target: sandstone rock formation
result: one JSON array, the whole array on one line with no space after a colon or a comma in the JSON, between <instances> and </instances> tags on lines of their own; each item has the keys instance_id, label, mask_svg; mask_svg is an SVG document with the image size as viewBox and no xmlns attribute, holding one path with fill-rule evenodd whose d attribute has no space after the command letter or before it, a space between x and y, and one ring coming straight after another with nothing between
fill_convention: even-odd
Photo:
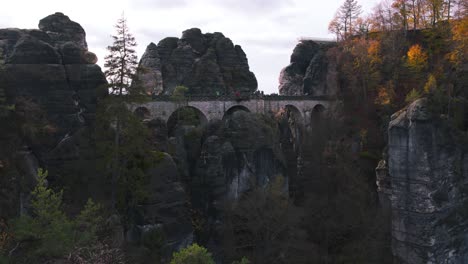
<instances>
[{"instance_id":1,"label":"sandstone rock formation","mask_svg":"<svg viewBox=\"0 0 468 264\"><path fill-rule=\"evenodd\" d=\"M291 57L290 64L281 71L279 81L279 93L283 95L310 95L315 96L332 95L336 94L337 88L337 71L336 58L327 55L327 51L333 45L329 43L320 44L311 40L302 40L295 48Z\"/></svg>"},{"instance_id":2,"label":"sandstone rock formation","mask_svg":"<svg viewBox=\"0 0 468 264\"><path fill-rule=\"evenodd\" d=\"M155 228L161 228L165 236L165 240L164 257L170 257L172 253L193 243L194 238L189 205L189 198L180 181L177 167L171 156L166 153L161 153L160 162L147 172L150 177L149 190L150 188L150 196L144 204L140 205L142 209L142 217L138 227L143 236L149 231Z\"/></svg>"},{"instance_id":3,"label":"sandstone rock formation","mask_svg":"<svg viewBox=\"0 0 468 264\"><path fill-rule=\"evenodd\" d=\"M393 115L389 127L388 164L383 160L377 169L377 182L381 198L391 211L392 215L392 247L394 256L402 263L414 264L425 263L468 263L468 223L467 210L468 164L467 145L462 143L455 130L449 126L447 120L438 120L430 111L427 99L419 99L406 108Z\"/></svg>"},{"instance_id":4,"label":"sandstone rock formation","mask_svg":"<svg viewBox=\"0 0 468 264\"><path fill-rule=\"evenodd\" d=\"M0 55L5 63L0 65L0 88L7 104L16 105L17 109L22 106L31 108L25 113L38 115L47 121L49 127L45 136L39 138L23 139L26 144L17 155L19 177L24 178L28 188L19 190L13 180L10 184L5 180L0 182L10 185L0 188L0 219L17 215L17 209L25 207L21 204L34 185L34 179L38 166L49 170L49 179L67 190L63 195L68 205L77 205L90 197L101 199L107 199L103 189L104 176L96 174L97 160L95 134L95 120L98 88L107 83L104 75L97 63L96 56L87 50L85 32L81 26L61 13L56 13L41 20L39 26L40 30L0 29ZM140 239L148 232L156 228L162 230L166 239L165 253L168 257L173 251L192 243L193 233L188 205L188 196L180 182L176 165L169 155L163 154L160 162L148 171L150 182L151 195L145 204L139 205L142 211L126 235L127 239ZM142 59L143 64L158 68L159 59L149 55ZM4 145L10 138L0 138L0 147ZM0 149L0 160L3 160L3 153Z\"/></svg>"},{"instance_id":5,"label":"sandstone rock formation","mask_svg":"<svg viewBox=\"0 0 468 264\"><path fill-rule=\"evenodd\" d=\"M98 87L107 83L103 73L96 63L96 56L87 50L84 30L80 25L61 13L56 13L41 20L39 24L39 30L35 29L30 30L13 28L5 29L0 29L0 58L4 59L0 67L0 85L4 91L6 103L10 105L15 105L18 118L29 119L39 119L43 121L42 127L37 128L40 136L21 139L24 145L17 155L17 168L21 178L30 183L25 189L17 191L27 195L34 184L34 176L38 166L49 170L50 179L58 181L78 179L84 175L93 175L95 167L95 146L93 142L94 122L96 110L96 92ZM90 190L74 190L83 193L78 197L89 194ZM15 207L15 211L24 207L10 204ZM14 196L21 194L9 193Z\"/></svg>"},{"instance_id":6,"label":"sandstone rock formation","mask_svg":"<svg viewBox=\"0 0 468 264\"><path fill-rule=\"evenodd\" d=\"M47 33L50 37L56 44L61 45L70 42L76 43L81 49L87 49L86 34L83 28L79 24L75 22L70 20L68 16L67 16L62 13L58 12L48 16L40 20L39 25L40 30Z\"/></svg>"},{"instance_id":7,"label":"sandstone rock formation","mask_svg":"<svg viewBox=\"0 0 468 264\"><path fill-rule=\"evenodd\" d=\"M181 39L172 37L161 40L157 45L150 43L140 61L141 70L137 73L137 81L144 87L148 94L171 94L176 86L183 85L188 87L190 94L231 94L237 92L250 94L257 90L257 82L255 76L249 69L247 58L241 47L233 44L231 40L219 32L202 34L201 29L193 28L183 32Z\"/></svg>"},{"instance_id":8,"label":"sandstone rock formation","mask_svg":"<svg viewBox=\"0 0 468 264\"><path fill-rule=\"evenodd\" d=\"M176 123L174 135L167 140L159 139L159 147L164 142L168 142L168 151L174 159L181 174L181 178L190 194L190 203L197 229L195 233L197 241L201 241L217 256L224 255L220 252L223 241L223 228L226 206L230 203L235 203L244 193L255 188L265 187L279 176L285 177L284 191L288 190L288 176L286 172L287 164L280 145L280 131L275 125L251 113L239 110L227 116L225 120L214 120L203 126L196 126ZM160 127L156 128L160 131L168 130Z\"/></svg>"}]
</instances>

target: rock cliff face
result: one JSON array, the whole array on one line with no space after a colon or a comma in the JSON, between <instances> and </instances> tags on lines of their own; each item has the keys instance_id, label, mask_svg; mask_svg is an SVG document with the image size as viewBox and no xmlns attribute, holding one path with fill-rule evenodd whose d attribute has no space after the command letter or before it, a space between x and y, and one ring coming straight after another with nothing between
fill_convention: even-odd
<instances>
[{"instance_id":1,"label":"rock cliff face","mask_svg":"<svg viewBox=\"0 0 468 264\"><path fill-rule=\"evenodd\" d=\"M38 129L40 137L20 139L24 145L17 156L17 166L23 178L32 178L38 166L49 170L51 179L59 180L74 176L84 172L85 168L93 170L94 166L94 145L92 141L93 127L96 105L96 87L107 83L105 78L99 66L95 64L97 60L95 55L87 50L84 29L77 23L72 21L62 13L56 13L41 20L39 24L39 30L35 29L30 30L20 29L0 29L0 56L4 62L0 67L0 84L4 91L6 104L11 105L16 105L16 113L21 115L23 109L26 116L17 118L41 120L45 122ZM84 166L77 165L78 160L88 165Z\"/></svg>"},{"instance_id":2,"label":"rock cliff face","mask_svg":"<svg viewBox=\"0 0 468 264\"><path fill-rule=\"evenodd\" d=\"M382 161L377 169L377 182L382 199L392 214L392 245L394 257L403 263L468 263L468 164L467 146L459 141L455 130L449 127L446 120L438 120L430 113L427 99L419 99L405 109L393 115L389 128L388 163Z\"/></svg>"},{"instance_id":3,"label":"rock cliff face","mask_svg":"<svg viewBox=\"0 0 468 264\"><path fill-rule=\"evenodd\" d=\"M172 157L166 153L160 153L161 157L159 162L147 172L150 179L149 187L150 195L145 203L138 206L142 209L141 217L137 217L136 229L139 234L139 239L138 244L151 230L162 230L165 236L164 247L162 251L164 259L171 257L172 252L176 251L193 243L194 238L189 205L189 197L181 182L177 167Z\"/></svg>"},{"instance_id":4,"label":"rock cliff face","mask_svg":"<svg viewBox=\"0 0 468 264\"><path fill-rule=\"evenodd\" d=\"M221 32L202 34L200 29L194 28L184 31L180 39L172 37L161 40L157 45L150 43L140 61L141 71L137 74L137 79L145 88L148 94L172 94L176 86L181 85L188 87L191 94L231 94L236 92L245 93L254 93L257 89L257 82L254 74L250 71L246 55L240 46L234 45L230 39L225 37Z\"/></svg>"},{"instance_id":5,"label":"rock cliff face","mask_svg":"<svg viewBox=\"0 0 468 264\"><path fill-rule=\"evenodd\" d=\"M215 255L222 255L219 251L223 242L223 225L224 211L229 203L234 203L246 192L256 187L264 187L279 176L285 176L285 190L287 191L288 176L286 172L287 163L280 145L280 131L272 119L258 117L253 114L240 110L235 112L224 120L215 120L203 125L177 123L167 138L155 138L156 145L161 149L166 149L177 165L180 176L190 196L190 202L192 213L192 219L196 224L195 236L198 242L207 245ZM168 129L163 122L153 121L154 135L167 134Z\"/></svg>"},{"instance_id":6,"label":"rock cliff face","mask_svg":"<svg viewBox=\"0 0 468 264\"><path fill-rule=\"evenodd\" d=\"M0 82L2 102L8 105L15 105L18 113L24 108L27 115L35 115L48 126L46 131L39 127L41 138L21 138L21 146L15 155L15 162L19 175L9 176L10 182L2 178L0 192L0 219L16 216L19 210L27 209L23 203L27 202L30 190L34 187L37 167L48 169L50 182L66 189L64 193L67 205L76 205L90 197L100 200L107 199L103 184L103 176L96 173L97 159L94 124L95 120L98 87L107 84L104 74L96 63L96 56L87 50L85 32L81 26L61 13L56 13L41 20L39 24L39 30L9 29L0 29L0 54L3 62L0 66ZM151 195L145 204L140 205L142 211L126 236L128 241L141 239L147 232L157 229L163 230L166 238L166 245L163 253L170 256L171 252L192 242L193 234L188 205L188 196L180 182L176 165L169 155L161 153L161 161L147 172L150 179L149 187ZM0 146L4 146L10 139L0 132ZM157 61L152 64L152 58L148 56L141 61L147 65L156 65ZM0 147L0 162L9 154L4 152L4 148ZM17 181L19 176L25 184L18 190ZM115 241L118 246L121 241Z\"/></svg>"},{"instance_id":7,"label":"rock cliff face","mask_svg":"<svg viewBox=\"0 0 468 264\"><path fill-rule=\"evenodd\" d=\"M283 95L302 95L306 94L315 96L334 95L337 90L337 71L336 58L327 55L328 50L333 44L319 44L311 40L302 40L295 48L291 57L290 64L281 71L279 81L279 93Z\"/></svg>"},{"instance_id":8,"label":"rock cliff face","mask_svg":"<svg viewBox=\"0 0 468 264\"><path fill-rule=\"evenodd\" d=\"M87 50L84 31L79 24L72 21L66 16L61 13L56 13L41 20L39 26L42 30L0 29L0 50L4 52L0 55L5 59L0 75L2 84L5 88L6 97L12 103L19 97L23 96L32 98L47 112L49 117L58 124L61 134L65 134L88 122L92 122L95 111L96 95L95 91L96 87L107 82L99 66L95 65L96 61L96 56Z\"/></svg>"}]
</instances>

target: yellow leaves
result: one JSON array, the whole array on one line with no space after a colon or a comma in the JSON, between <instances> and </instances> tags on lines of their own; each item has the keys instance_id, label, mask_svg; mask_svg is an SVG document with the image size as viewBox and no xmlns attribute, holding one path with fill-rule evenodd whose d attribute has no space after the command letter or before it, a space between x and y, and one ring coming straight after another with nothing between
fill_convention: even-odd
<instances>
[{"instance_id":1,"label":"yellow leaves","mask_svg":"<svg viewBox=\"0 0 468 264\"><path fill-rule=\"evenodd\" d=\"M466 17L464 18L459 20L455 22L453 28L452 27L453 40L457 41L461 41L465 43L465 45L467 44L468 40L468 17Z\"/></svg>"},{"instance_id":2,"label":"yellow leaves","mask_svg":"<svg viewBox=\"0 0 468 264\"><path fill-rule=\"evenodd\" d=\"M421 96L420 92L417 90L413 88L406 96L405 101L407 103L411 103L420 98Z\"/></svg>"},{"instance_id":3,"label":"yellow leaves","mask_svg":"<svg viewBox=\"0 0 468 264\"><path fill-rule=\"evenodd\" d=\"M428 56L427 54L419 44L416 44L411 46L407 53L407 65L412 68L417 70L421 70L425 68L426 68L428 61Z\"/></svg>"},{"instance_id":4,"label":"yellow leaves","mask_svg":"<svg viewBox=\"0 0 468 264\"><path fill-rule=\"evenodd\" d=\"M448 58L454 65L459 65L465 61L468 56L468 17L463 18L457 21L453 22L452 33L452 39L455 44L453 51L448 54Z\"/></svg>"},{"instance_id":5,"label":"yellow leaves","mask_svg":"<svg viewBox=\"0 0 468 264\"><path fill-rule=\"evenodd\" d=\"M378 89L378 91L377 96L375 100L375 104L382 106L387 106L392 104L395 97L395 93L394 89L393 82L389 81L385 86L380 86Z\"/></svg>"},{"instance_id":6,"label":"yellow leaves","mask_svg":"<svg viewBox=\"0 0 468 264\"><path fill-rule=\"evenodd\" d=\"M349 43L349 49L354 59L353 63L355 71L364 72L368 73L372 71L381 63L380 48L380 42L375 40L356 39Z\"/></svg>"},{"instance_id":7,"label":"yellow leaves","mask_svg":"<svg viewBox=\"0 0 468 264\"><path fill-rule=\"evenodd\" d=\"M437 81L433 74L430 74L426 83L424 87L424 92L428 94L429 93L435 91L437 88Z\"/></svg>"},{"instance_id":8,"label":"yellow leaves","mask_svg":"<svg viewBox=\"0 0 468 264\"><path fill-rule=\"evenodd\" d=\"M378 41L373 40L369 41L367 52L368 52L368 56L371 58L371 62L374 63L378 64L381 63L381 55L380 57L381 46L379 41Z\"/></svg>"},{"instance_id":9,"label":"yellow leaves","mask_svg":"<svg viewBox=\"0 0 468 264\"><path fill-rule=\"evenodd\" d=\"M379 87L378 90L378 94L376 100L375 98L375 103L379 105L390 105L391 101L390 95L385 87Z\"/></svg>"}]
</instances>

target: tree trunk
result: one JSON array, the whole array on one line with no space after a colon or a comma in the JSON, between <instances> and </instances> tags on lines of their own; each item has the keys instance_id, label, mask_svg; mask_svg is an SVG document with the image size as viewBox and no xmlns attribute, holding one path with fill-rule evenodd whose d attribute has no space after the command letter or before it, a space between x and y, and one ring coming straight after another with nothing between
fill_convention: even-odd
<instances>
[{"instance_id":1,"label":"tree trunk","mask_svg":"<svg viewBox=\"0 0 468 264\"><path fill-rule=\"evenodd\" d=\"M117 183L120 177L120 171L119 166L120 154L119 156L120 148L120 131L121 123L120 125L120 120L117 116L116 127L116 129L114 139L115 148L114 159L114 165L112 169L111 191L111 204L113 209L116 210L116 199L117 187Z\"/></svg>"}]
</instances>

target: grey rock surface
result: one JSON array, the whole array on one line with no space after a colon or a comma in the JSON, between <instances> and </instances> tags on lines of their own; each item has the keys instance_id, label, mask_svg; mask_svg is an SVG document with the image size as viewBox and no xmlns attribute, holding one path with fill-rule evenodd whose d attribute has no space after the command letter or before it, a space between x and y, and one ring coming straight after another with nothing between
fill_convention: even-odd
<instances>
[{"instance_id":1,"label":"grey rock surface","mask_svg":"<svg viewBox=\"0 0 468 264\"><path fill-rule=\"evenodd\" d=\"M279 79L279 93L283 95L303 95L305 94L314 96L335 95L337 90L337 71L336 58L327 55L327 51L334 46L330 43L317 43L311 40L301 40L294 49L290 60L290 64L281 71Z\"/></svg>"},{"instance_id":2,"label":"grey rock surface","mask_svg":"<svg viewBox=\"0 0 468 264\"><path fill-rule=\"evenodd\" d=\"M80 48L87 50L86 34L84 30L81 25L73 21L67 16L62 13L58 12L48 16L40 20L39 25L40 30L47 33L54 41L58 45L71 41L76 43Z\"/></svg>"},{"instance_id":3,"label":"grey rock surface","mask_svg":"<svg viewBox=\"0 0 468 264\"><path fill-rule=\"evenodd\" d=\"M4 90L6 101L15 105L18 112L21 107L31 108L34 113L24 112L37 115L47 121L47 133L38 133L42 136L23 140L28 145L24 147L38 160L40 167L47 168L49 172L49 177L52 181L69 182L85 181L85 176L95 175L95 145L93 138L97 96L96 92L98 87L108 84L99 66L94 64L97 60L95 55L87 50L84 29L77 23L72 21L65 15L57 13L41 20L39 29L0 29L0 55L4 60L4 64L0 66L0 84ZM72 195L73 191L82 193L74 197L78 200L83 196L86 200L92 188L90 187L83 190L73 190L66 193ZM27 165L19 165L20 177L28 177L21 171L26 171ZM27 193L30 191L25 189L21 192Z\"/></svg>"},{"instance_id":4,"label":"grey rock surface","mask_svg":"<svg viewBox=\"0 0 468 264\"><path fill-rule=\"evenodd\" d=\"M166 239L165 243L168 248L167 251L172 252L188 245L185 243L193 236L193 232L189 204L189 198L180 181L177 167L171 156L166 153L160 153L161 157L159 162L146 172L150 175L149 189L151 194L146 203L141 205L143 212L144 221L141 226L161 225L163 229Z\"/></svg>"},{"instance_id":5,"label":"grey rock surface","mask_svg":"<svg viewBox=\"0 0 468 264\"><path fill-rule=\"evenodd\" d=\"M467 197L468 177L467 170L468 166L467 149L459 140L447 121L435 118L429 110L427 99L419 99L404 109L393 115L389 127L388 164L382 163L377 170L379 191L381 196L390 203L390 209L392 213L392 247L394 256L402 263L410 263L414 264L425 263L468 263L468 221L466 210L468 203ZM386 165L388 165L388 175L386 171Z\"/></svg>"},{"instance_id":6,"label":"grey rock surface","mask_svg":"<svg viewBox=\"0 0 468 264\"><path fill-rule=\"evenodd\" d=\"M180 39L172 37L163 39L156 45L152 43L148 46L139 64L144 66L143 70L138 72L137 77L147 92L154 94L172 94L176 86L181 85L188 86L190 94L232 94L236 92L248 94L257 91L257 82L254 74L250 71L247 58L241 47L233 44L231 40L220 33L209 33L203 34L200 29L194 28L184 31Z\"/></svg>"},{"instance_id":7,"label":"grey rock surface","mask_svg":"<svg viewBox=\"0 0 468 264\"><path fill-rule=\"evenodd\" d=\"M145 52L141 58L139 65L140 71L135 81L139 82L138 84L145 87L145 92L150 95L153 94L161 94L163 91L162 67L160 58L157 47L154 43L150 43L147 48Z\"/></svg>"},{"instance_id":8,"label":"grey rock surface","mask_svg":"<svg viewBox=\"0 0 468 264\"><path fill-rule=\"evenodd\" d=\"M182 181L190 194L190 201L194 221L201 220L195 234L199 241L205 241L211 251L218 255L223 239L222 230L226 205L238 201L244 193L257 187L261 188L265 187L280 175L285 177L285 191L287 191L287 181L285 158L282 153L279 137L279 131L273 121L268 121L254 114L239 110L232 113L223 120L214 120L205 125L198 126L188 125L177 125L173 136L167 140L168 149L178 167ZM158 142L164 142L160 138Z\"/></svg>"}]
</instances>

